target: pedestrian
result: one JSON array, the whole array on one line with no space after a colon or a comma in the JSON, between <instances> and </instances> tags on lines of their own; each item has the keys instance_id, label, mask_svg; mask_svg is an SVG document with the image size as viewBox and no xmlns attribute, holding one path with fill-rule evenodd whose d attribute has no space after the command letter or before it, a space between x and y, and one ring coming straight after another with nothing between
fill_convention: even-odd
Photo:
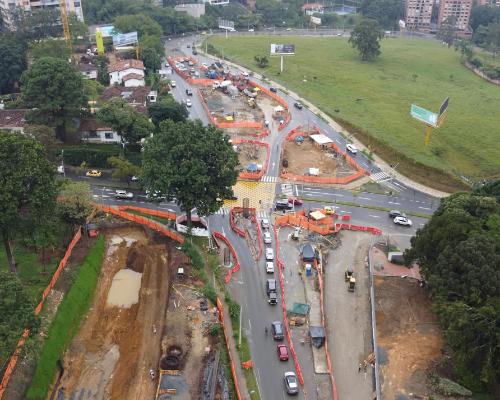
<instances>
[{"instance_id":1,"label":"pedestrian","mask_svg":"<svg viewBox=\"0 0 500 400\"><path fill-rule=\"evenodd\" d=\"M362 364L360 362L358 368L358 373L360 373L362 368Z\"/></svg>"}]
</instances>

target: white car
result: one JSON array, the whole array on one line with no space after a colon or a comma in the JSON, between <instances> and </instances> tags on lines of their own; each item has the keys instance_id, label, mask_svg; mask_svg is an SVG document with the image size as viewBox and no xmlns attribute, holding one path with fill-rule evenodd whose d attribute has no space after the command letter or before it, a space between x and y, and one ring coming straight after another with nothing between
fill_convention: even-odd
<instances>
[{"instance_id":1,"label":"white car","mask_svg":"<svg viewBox=\"0 0 500 400\"><path fill-rule=\"evenodd\" d=\"M133 193L125 191L126 190L116 190L115 193L115 198L118 199L133 199L134 196Z\"/></svg>"},{"instance_id":2,"label":"white car","mask_svg":"<svg viewBox=\"0 0 500 400\"><path fill-rule=\"evenodd\" d=\"M272 262L266 262L266 273L271 274L273 274L275 269L274 268L274 263Z\"/></svg>"},{"instance_id":3,"label":"white car","mask_svg":"<svg viewBox=\"0 0 500 400\"><path fill-rule=\"evenodd\" d=\"M64 175L65 173L65 169L63 165L61 165L57 167L57 170L58 174Z\"/></svg>"},{"instance_id":4,"label":"white car","mask_svg":"<svg viewBox=\"0 0 500 400\"><path fill-rule=\"evenodd\" d=\"M267 261L273 261L274 259L274 252L272 248L266 248L265 256Z\"/></svg>"},{"instance_id":5,"label":"white car","mask_svg":"<svg viewBox=\"0 0 500 400\"><path fill-rule=\"evenodd\" d=\"M358 151L357 147L355 145L351 144L347 144L346 147L347 151L351 152L352 154L356 154Z\"/></svg>"},{"instance_id":6,"label":"white car","mask_svg":"<svg viewBox=\"0 0 500 400\"><path fill-rule=\"evenodd\" d=\"M244 70L241 74L242 76L247 77L249 76L249 73L245 71Z\"/></svg>"},{"instance_id":7,"label":"white car","mask_svg":"<svg viewBox=\"0 0 500 400\"><path fill-rule=\"evenodd\" d=\"M187 99L186 101L186 105L187 107L191 107L192 105L192 103L190 99Z\"/></svg>"},{"instance_id":8,"label":"white car","mask_svg":"<svg viewBox=\"0 0 500 400\"><path fill-rule=\"evenodd\" d=\"M254 32L254 29L252 28L247 31L249 32Z\"/></svg>"},{"instance_id":9,"label":"white car","mask_svg":"<svg viewBox=\"0 0 500 400\"><path fill-rule=\"evenodd\" d=\"M173 80L170 82L170 86L173 88L177 87L176 86L176 82L177 81Z\"/></svg>"},{"instance_id":10,"label":"white car","mask_svg":"<svg viewBox=\"0 0 500 400\"><path fill-rule=\"evenodd\" d=\"M399 225L408 226L412 226L412 221L406 217L402 216L399 216L394 218L394 223Z\"/></svg>"},{"instance_id":11,"label":"white car","mask_svg":"<svg viewBox=\"0 0 500 400\"><path fill-rule=\"evenodd\" d=\"M269 229L269 220L267 219L262 219L261 221L261 225L263 229Z\"/></svg>"},{"instance_id":12,"label":"white car","mask_svg":"<svg viewBox=\"0 0 500 400\"><path fill-rule=\"evenodd\" d=\"M265 244L271 244L272 242L272 240L270 232L264 232L263 235L263 240Z\"/></svg>"}]
</instances>

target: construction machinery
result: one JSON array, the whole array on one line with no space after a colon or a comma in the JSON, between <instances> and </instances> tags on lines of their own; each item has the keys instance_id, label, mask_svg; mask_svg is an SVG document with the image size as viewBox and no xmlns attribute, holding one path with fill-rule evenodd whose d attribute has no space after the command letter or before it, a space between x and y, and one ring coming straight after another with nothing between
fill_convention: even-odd
<instances>
[{"instance_id":1,"label":"construction machinery","mask_svg":"<svg viewBox=\"0 0 500 400\"><path fill-rule=\"evenodd\" d=\"M352 276L353 277L354 277L354 273L352 267L350 266L346 268L345 273L345 281L348 282Z\"/></svg>"},{"instance_id":2,"label":"construction machinery","mask_svg":"<svg viewBox=\"0 0 500 400\"><path fill-rule=\"evenodd\" d=\"M353 292L354 292L356 283L356 279L354 277L350 277L352 278L349 278L348 287L348 291Z\"/></svg>"}]
</instances>

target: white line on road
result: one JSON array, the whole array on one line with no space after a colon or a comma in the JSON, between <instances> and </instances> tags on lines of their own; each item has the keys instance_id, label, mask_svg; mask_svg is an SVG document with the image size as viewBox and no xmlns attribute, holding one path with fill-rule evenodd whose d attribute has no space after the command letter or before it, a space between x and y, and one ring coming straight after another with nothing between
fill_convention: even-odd
<instances>
[{"instance_id":1,"label":"white line on road","mask_svg":"<svg viewBox=\"0 0 500 400\"><path fill-rule=\"evenodd\" d=\"M390 204L401 205L401 203L395 202L393 202L389 201L388 203Z\"/></svg>"},{"instance_id":2,"label":"white line on road","mask_svg":"<svg viewBox=\"0 0 500 400\"><path fill-rule=\"evenodd\" d=\"M423 207L421 207L419 206L420 209L427 210L431 210L431 208Z\"/></svg>"},{"instance_id":3,"label":"white line on road","mask_svg":"<svg viewBox=\"0 0 500 400\"><path fill-rule=\"evenodd\" d=\"M251 324L251 320L249 319L248 321L250 331L252 329Z\"/></svg>"},{"instance_id":4,"label":"white line on road","mask_svg":"<svg viewBox=\"0 0 500 400\"><path fill-rule=\"evenodd\" d=\"M380 218L380 216L372 215L368 215L371 217L376 218Z\"/></svg>"},{"instance_id":5,"label":"white line on road","mask_svg":"<svg viewBox=\"0 0 500 400\"><path fill-rule=\"evenodd\" d=\"M342 210L339 212L347 214L352 214L352 212L350 211L346 211Z\"/></svg>"},{"instance_id":6,"label":"white line on road","mask_svg":"<svg viewBox=\"0 0 500 400\"><path fill-rule=\"evenodd\" d=\"M359 199L368 200L372 200L374 199L363 197L358 197Z\"/></svg>"}]
</instances>

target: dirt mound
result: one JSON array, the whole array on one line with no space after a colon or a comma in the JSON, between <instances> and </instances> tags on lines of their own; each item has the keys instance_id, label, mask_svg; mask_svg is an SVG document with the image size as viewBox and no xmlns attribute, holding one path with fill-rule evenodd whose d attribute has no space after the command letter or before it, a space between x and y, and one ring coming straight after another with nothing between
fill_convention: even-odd
<instances>
[{"instance_id":1,"label":"dirt mound","mask_svg":"<svg viewBox=\"0 0 500 400\"><path fill-rule=\"evenodd\" d=\"M180 369L183 360L182 355L183 357L183 349L179 346L173 345L168 348L165 356L161 359L160 363L160 367L165 370Z\"/></svg>"},{"instance_id":2,"label":"dirt mound","mask_svg":"<svg viewBox=\"0 0 500 400\"><path fill-rule=\"evenodd\" d=\"M143 273L146 260L146 255L148 250L148 246L142 245L144 244L134 243L131 248L129 252L127 257L126 266L136 272Z\"/></svg>"}]
</instances>

